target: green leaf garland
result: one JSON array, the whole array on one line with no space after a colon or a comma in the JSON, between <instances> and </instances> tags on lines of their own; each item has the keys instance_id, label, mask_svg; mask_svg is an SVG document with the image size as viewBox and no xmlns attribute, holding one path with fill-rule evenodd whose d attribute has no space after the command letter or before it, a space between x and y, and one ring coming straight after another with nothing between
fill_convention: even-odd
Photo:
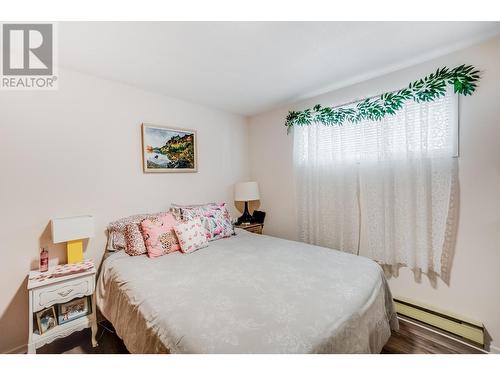
<instances>
[{"instance_id":1,"label":"green leaf garland","mask_svg":"<svg viewBox=\"0 0 500 375\"><path fill-rule=\"evenodd\" d=\"M379 121L387 115L392 115L402 108L405 102L411 100L418 102L430 102L444 96L448 85L453 85L454 92L461 95L471 95L476 89L480 78L479 71L470 65L461 65L450 70L446 67L438 68L436 72L409 84L408 87L394 92L385 93L381 95L358 102L355 106L324 107L317 103L313 108L300 111L290 111L287 116L285 124L288 133L293 126L305 126L314 123L319 123L329 126L335 125L340 126L346 122L357 123L363 120Z\"/></svg>"}]
</instances>

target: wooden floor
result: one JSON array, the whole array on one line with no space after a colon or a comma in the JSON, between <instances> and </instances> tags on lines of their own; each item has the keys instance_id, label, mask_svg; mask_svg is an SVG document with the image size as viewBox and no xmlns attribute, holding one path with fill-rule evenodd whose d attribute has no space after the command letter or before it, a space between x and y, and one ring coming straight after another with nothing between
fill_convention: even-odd
<instances>
[{"instance_id":1,"label":"wooden floor","mask_svg":"<svg viewBox=\"0 0 500 375\"><path fill-rule=\"evenodd\" d=\"M400 327L398 332L393 332L391 337L388 342L384 347L382 351L383 354L482 354L481 351L475 348L422 327L405 321L399 320Z\"/></svg>"},{"instance_id":2,"label":"wooden floor","mask_svg":"<svg viewBox=\"0 0 500 375\"><path fill-rule=\"evenodd\" d=\"M92 347L91 342L91 333L90 328L74 333L67 337L53 342L37 349L37 354L58 354L62 353L67 354L127 354L129 353L122 341L114 332L114 329L110 323L106 321L99 324L99 330L97 335L98 343L99 345L95 348Z\"/></svg>"},{"instance_id":3,"label":"wooden floor","mask_svg":"<svg viewBox=\"0 0 500 375\"><path fill-rule=\"evenodd\" d=\"M382 354L478 354L482 352L469 346L405 321L400 321L400 328L399 332L393 332L392 336L383 349ZM121 339L116 336L113 332L113 328L109 322L103 322L99 329L98 338L99 346L93 349L90 342L90 329L75 333L68 337L54 342L43 347L36 351L40 354L54 354L58 353L75 354L124 354L128 353L126 348Z\"/></svg>"}]
</instances>

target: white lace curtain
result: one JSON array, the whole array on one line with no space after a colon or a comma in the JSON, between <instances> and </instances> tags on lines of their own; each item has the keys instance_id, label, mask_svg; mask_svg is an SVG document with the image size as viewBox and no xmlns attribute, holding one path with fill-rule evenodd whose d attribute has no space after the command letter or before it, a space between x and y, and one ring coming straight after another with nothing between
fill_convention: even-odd
<instances>
[{"instance_id":1,"label":"white lace curtain","mask_svg":"<svg viewBox=\"0 0 500 375\"><path fill-rule=\"evenodd\" d=\"M382 264L394 266L404 265L429 274L445 275L448 271L448 259L454 226L455 192L457 181L458 126L457 115L457 97L451 91L446 96L429 103L409 102L397 113L378 122L368 121L340 126L327 126L319 124L294 128L294 166L296 179L299 237L306 242L354 253L361 252Z\"/></svg>"}]
</instances>

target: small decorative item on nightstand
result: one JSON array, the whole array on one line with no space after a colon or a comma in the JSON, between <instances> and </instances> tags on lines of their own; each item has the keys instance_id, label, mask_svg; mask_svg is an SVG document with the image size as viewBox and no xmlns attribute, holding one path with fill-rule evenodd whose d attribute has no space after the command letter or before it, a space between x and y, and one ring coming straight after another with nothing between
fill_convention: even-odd
<instances>
[{"instance_id":1,"label":"small decorative item on nightstand","mask_svg":"<svg viewBox=\"0 0 500 375\"><path fill-rule=\"evenodd\" d=\"M64 277L59 275L56 268L49 268L49 272L31 271L28 277L29 305L29 328L28 353L35 353L38 348L57 339L65 337L74 332L90 327L92 331L92 346L97 346L96 336L97 330L96 312L94 295L96 270L94 266L81 272L69 274L64 273ZM83 266L89 262L82 262Z\"/></svg>"},{"instance_id":2,"label":"small decorative item on nightstand","mask_svg":"<svg viewBox=\"0 0 500 375\"><path fill-rule=\"evenodd\" d=\"M263 226L264 225L259 223L256 223L252 224L238 224L234 226L237 228L238 228L246 230L246 231L258 234L262 234Z\"/></svg>"},{"instance_id":3,"label":"small decorative item on nightstand","mask_svg":"<svg viewBox=\"0 0 500 375\"><path fill-rule=\"evenodd\" d=\"M39 271L42 272L47 272L48 270L48 266L49 260L48 251L44 248L42 248L40 252L39 267Z\"/></svg>"},{"instance_id":4,"label":"small decorative item on nightstand","mask_svg":"<svg viewBox=\"0 0 500 375\"><path fill-rule=\"evenodd\" d=\"M51 329L57 326L57 320L55 311L54 306L48 308L40 311L36 313L36 317L38 329L40 335L45 333Z\"/></svg>"},{"instance_id":5,"label":"small decorative item on nightstand","mask_svg":"<svg viewBox=\"0 0 500 375\"><path fill-rule=\"evenodd\" d=\"M265 216L266 216L266 212L255 210L254 209L253 215L254 221L255 223L264 224Z\"/></svg>"},{"instance_id":6,"label":"small decorative item on nightstand","mask_svg":"<svg viewBox=\"0 0 500 375\"><path fill-rule=\"evenodd\" d=\"M89 308L89 297L84 297L75 299L66 303L59 304L57 305L58 321L59 324L64 324L89 314L91 311Z\"/></svg>"}]
</instances>

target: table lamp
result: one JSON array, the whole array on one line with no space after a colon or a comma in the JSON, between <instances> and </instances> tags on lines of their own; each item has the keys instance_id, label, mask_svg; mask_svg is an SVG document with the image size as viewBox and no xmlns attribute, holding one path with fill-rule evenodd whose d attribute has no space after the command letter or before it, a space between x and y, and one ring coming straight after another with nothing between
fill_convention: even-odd
<instances>
[{"instance_id":1,"label":"table lamp","mask_svg":"<svg viewBox=\"0 0 500 375\"><path fill-rule=\"evenodd\" d=\"M94 233L94 220L92 216L76 216L78 217L58 218L51 220L52 238L54 243L67 242L67 263L69 264L83 262L83 239L93 237Z\"/></svg>"},{"instance_id":2,"label":"table lamp","mask_svg":"<svg viewBox=\"0 0 500 375\"><path fill-rule=\"evenodd\" d=\"M236 183L234 189L234 201L245 201L245 207L243 215L239 218L238 218L237 224L246 223L253 223L253 216L249 214L248 207L248 202L251 201L260 199L259 188L257 182L243 182L239 183Z\"/></svg>"}]
</instances>

